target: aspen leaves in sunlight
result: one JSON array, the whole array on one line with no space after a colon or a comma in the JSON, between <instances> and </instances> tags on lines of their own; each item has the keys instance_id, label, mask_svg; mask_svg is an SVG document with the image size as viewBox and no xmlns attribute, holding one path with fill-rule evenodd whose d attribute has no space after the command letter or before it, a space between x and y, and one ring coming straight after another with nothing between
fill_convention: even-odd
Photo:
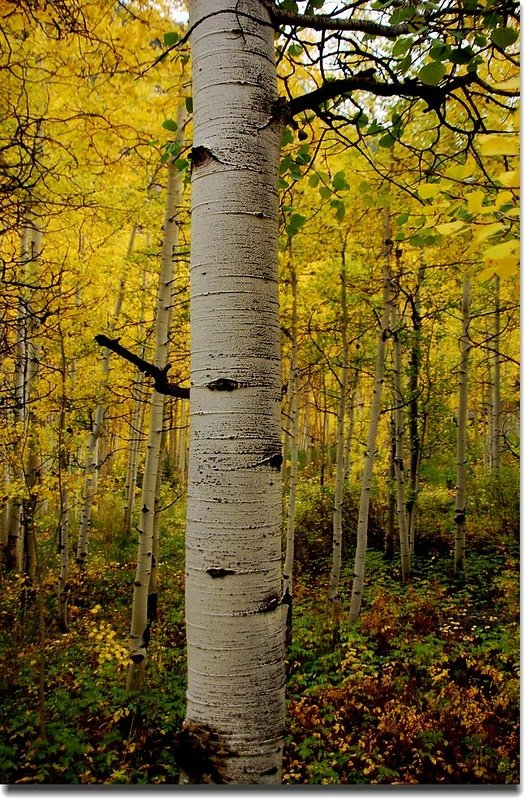
<instances>
[{"instance_id":1,"label":"aspen leaves in sunlight","mask_svg":"<svg viewBox=\"0 0 525 800\"><path fill-rule=\"evenodd\" d=\"M445 170L442 175L434 177L420 184L417 189L418 196L423 203L420 216L415 223L419 230L410 240L412 244L428 244L433 236L454 238L466 244L464 254L467 258L477 260L482 267L475 277L481 281L490 280L495 274L503 278L517 274L519 266L519 241L517 232L519 175L517 169L508 169L508 160L519 156L519 139L516 131L503 134L485 134L477 136L476 147L492 177L492 186L485 189L479 188L478 167L474 159L470 158L463 164L457 164ZM404 215L396 221L400 229L396 238L401 241L407 237L404 227L408 223L409 215ZM504 165L501 160L504 156L506 160Z\"/></svg>"}]
</instances>

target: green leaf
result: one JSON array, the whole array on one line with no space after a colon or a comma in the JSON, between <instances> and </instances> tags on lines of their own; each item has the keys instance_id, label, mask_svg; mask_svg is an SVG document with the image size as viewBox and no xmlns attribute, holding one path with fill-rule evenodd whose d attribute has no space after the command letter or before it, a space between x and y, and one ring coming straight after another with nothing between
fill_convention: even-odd
<instances>
[{"instance_id":1,"label":"green leaf","mask_svg":"<svg viewBox=\"0 0 525 800\"><path fill-rule=\"evenodd\" d=\"M167 119L162 122L162 127L169 131L176 132L178 129L178 125L175 120L169 119Z\"/></svg>"},{"instance_id":2,"label":"green leaf","mask_svg":"<svg viewBox=\"0 0 525 800\"><path fill-rule=\"evenodd\" d=\"M490 37L494 45L502 49L509 47L517 41L519 37L518 31L510 27L500 27L492 30Z\"/></svg>"},{"instance_id":3,"label":"green leaf","mask_svg":"<svg viewBox=\"0 0 525 800\"><path fill-rule=\"evenodd\" d=\"M391 134L392 133L388 133L382 137L380 138L378 143L381 147L385 148L389 148L393 146L396 140Z\"/></svg>"},{"instance_id":4,"label":"green leaf","mask_svg":"<svg viewBox=\"0 0 525 800\"><path fill-rule=\"evenodd\" d=\"M317 187L319 183L319 176L317 173L313 173L309 178L309 182L308 180L309 185L313 188Z\"/></svg>"},{"instance_id":5,"label":"green leaf","mask_svg":"<svg viewBox=\"0 0 525 800\"><path fill-rule=\"evenodd\" d=\"M173 163L175 163L175 167L181 172L186 170L189 166L189 161L186 159L181 158L183 159L178 159Z\"/></svg>"},{"instance_id":6,"label":"green leaf","mask_svg":"<svg viewBox=\"0 0 525 800\"><path fill-rule=\"evenodd\" d=\"M407 6L400 8L396 9L389 19L389 23L392 25L396 25L400 23L410 19L417 13L417 9L413 6Z\"/></svg>"},{"instance_id":7,"label":"green leaf","mask_svg":"<svg viewBox=\"0 0 525 800\"><path fill-rule=\"evenodd\" d=\"M346 180L344 171L338 171L334 176L332 180L332 184L334 191L338 191L345 190L349 189L350 187Z\"/></svg>"},{"instance_id":8,"label":"green leaf","mask_svg":"<svg viewBox=\"0 0 525 800\"><path fill-rule=\"evenodd\" d=\"M447 60L451 52L451 46L442 42L435 41L430 49L429 54L430 58L434 60L441 61Z\"/></svg>"},{"instance_id":9,"label":"green leaf","mask_svg":"<svg viewBox=\"0 0 525 800\"><path fill-rule=\"evenodd\" d=\"M294 141L294 137L292 132L290 128L286 127L283 132L281 143L282 147L288 144L290 144Z\"/></svg>"},{"instance_id":10,"label":"green leaf","mask_svg":"<svg viewBox=\"0 0 525 800\"><path fill-rule=\"evenodd\" d=\"M193 111L193 101L192 97L187 97L185 100L185 106L188 113L191 114Z\"/></svg>"},{"instance_id":11,"label":"green leaf","mask_svg":"<svg viewBox=\"0 0 525 800\"><path fill-rule=\"evenodd\" d=\"M409 219L409 215L408 213L404 213L400 215L399 215L395 220L396 225L401 226L405 224L408 220Z\"/></svg>"},{"instance_id":12,"label":"green leaf","mask_svg":"<svg viewBox=\"0 0 525 800\"><path fill-rule=\"evenodd\" d=\"M410 53L408 53L405 57L399 64L398 68L399 72L405 72L411 67L412 63L412 57Z\"/></svg>"},{"instance_id":13,"label":"green leaf","mask_svg":"<svg viewBox=\"0 0 525 800\"><path fill-rule=\"evenodd\" d=\"M177 43L180 38L180 34L177 32L169 32L164 34L163 41L164 39L164 46L169 47Z\"/></svg>"},{"instance_id":14,"label":"green leaf","mask_svg":"<svg viewBox=\"0 0 525 800\"><path fill-rule=\"evenodd\" d=\"M411 37L399 37L395 42L392 49L392 56L397 57L404 56L411 46L412 46L413 40Z\"/></svg>"},{"instance_id":15,"label":"green leaf","mask_svg":"<svg viewBox=\"0 0 525 800\"><path fill-rule=\"evenodd\" d=\"M292 44L288 49L288 54L292 57L294 58L300 56L303 51L303 47L299 44Z\"/></svg>"},{"instance_id":16,"label":"green leaf","mask_svg":"<svg viewBox=\"0 0 525 800\"><path fill-rule=\"evenodd\" d=\"M283 0L281 7L282 8L289 11L296 13L298 12L298 7L297 2L294 1L296 0Z\"/></svg>"},{"instance_id":17,"label":"green leaf","mask_svg":"<svg viewBox=\"0 0 525 800\"><path fill-rule=\"evenodd\" d=\"M421 82L427 85L436 86L444 76L446 71L446 68L444 64L438 61L433 62L425 65L418 71L418 77Z\"/></svg>"},{"instance_id":18,"label":"green leaf","mask_svg":"<svg viewBox=\"0 0 525 800\"><path fill-rule=\"evenodd\" d=\"M461 65L468 64L472 57L473 57L474 53L471 47L461 47L454 50L450 53L449 59L453 64Z\"/></svg>"},{"instance_id":19,"label":"green leaf","mask_svg":"<svg viewBox=\"0 0 525 800\"><path fill-rule=\"evenodd\" d=\"M298 229L304 225L307 220L307 218L300 214L296 213L291 216L290 220L290 224L296 228Z\"/></svg>"},{"instance_id":20,"label":"green leaf","mask_svg":"<svg viewBox=\"0 0 525 800\"><path fill-rule=\"evenodd\" d=\"M320 196L323 200L325 200L329 199L332 195L332 190L328 187L323 185L319 188L319 192Z\"/></svg>"}]
</instances>

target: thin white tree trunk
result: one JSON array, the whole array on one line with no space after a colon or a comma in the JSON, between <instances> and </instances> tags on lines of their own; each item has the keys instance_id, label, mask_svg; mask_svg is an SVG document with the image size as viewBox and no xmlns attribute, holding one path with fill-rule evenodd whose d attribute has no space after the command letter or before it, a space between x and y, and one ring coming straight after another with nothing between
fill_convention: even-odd
<instances>
[{"instance_id":1,"label":"thin white tree trunk","mask_svg":"<svg viewBox=\"0 0 525 800\"><path fill-rule=\"evenodd\" d=\"M370 496L372 486L373 468L376 450L376 444L381 408L381 401L384 371L385 347L388 334L390 315L391 282L390 263L391 247L390 220L389 213L385 211L384 221L383 250L383 300L381 322L378 338L373 390L368 433L363 465L362 483L358 516L357 537L350 609L349 616L351 621L355 621L359 616L361 608L364 583Z\"/></svg>"},{"instance_id":2,"label":"thin white tree trunk","mask_svg":"<svg viewBox=\"0 0 525 800\"><path fill-rule=\"evenodd\" d=\"M395 453L394 466L396 485L397 513L400 547L401 569L402 581L407 582L410 576L410 555L408 522L406 510L404 457L404 400L401 381L401 348L399 338L399 322L396 300L391 305L391 320L394 361L393 377L394 383L394 410L395 432Z\"/></svg>"},{"instance_id":3,"label":"thin white tree trunk","mask_svg":"<svg viewBox=\"0 0 525 800\"><path fill-rule=\"evenodd\" d=\"M459 396L457 422L457 457L456 480L455 517L455 539L454 560L456 573L462 572L464 568L466 541L466 485L467 443L468 389L468 374L470 343L469 327L470 323L470 277L466 272L463 281L461 309L462 315L462 333L460 339L460 361L458 379Z\"/></svg>"},{"instance_id":4,"label":"thin white tree trunk","mask_svg":"<svg viewBox=\"0 0 525 800\"><path fill-rule=\"evenodd\" d=\"M37 568L36 560L35 517L37 502L37 485L40 479L40 460L37 421L34 404L37 398L36 390L39 362L39 349L37 339L39 333L40 323L32 308L31 299L28 297L26 304L25 382L24 393L25 398L24 421L25 432L24 437L27 449L27 456L24 468L26 492L22 505L23 536L21 565L23 571L32 583L35 579ZM42 231L37 223L31 221L27 223L29 230L29 247L25 269L25 278L28 283L38 285L36 266L42 254Z\"/></svg>"},{"instance_id":5,"label":"thin white tree trunk","mask_svg":"<svg viewBox=\"0 0 525 800\"><path fill-rule=\"evenodd\" d=\"M84 483L81 504L81 512L76 555L76 562L80 569L84 570L87 563L89 534L92 522L92 507L97 488L97 480L99 464L98 451L100 438L102 434L106 409L106 399L109 376L110 352L108 348L103 348L102 362L101 395L97 404L91 429L86 448L86 455L84 471ZM123 303L127 266L121 277L112 316L109 322L109 335L114 332ZM137 227L136 223L132 229L127 250L126 259L130 255L133 249Z\"/></svg>"},{"instance_id":6,"label":"thin white tree trunk","mask_svg":"<svg viewBox=\"0 0 525 800\"><path fill-rule=\"evenodd\" d=\"M292 607L292 577L294 558L297 485L298 481L298 436L300 385L298 354L297 296L298 286L296 269L291 262L292 253L290 241L289 245L292 300L291 341L291 372L288 387L290 394L289 417L286 421L286 428L289 432L289 436L284 438L289 440L290 454L289 496L287 518L285 556L283 570L283 602L288 605L286 639L288 645L291 641ZM283 469L286 462L286 459L283 463Z\"/></svg>"},{"instance_id":7,"label":"thin white tree trunk","mask_svg":"<svg viewBox=\"0 0 525 800\"><path fill-rule=\"evenodd\" d=\"M137 369L135 377L133 403L130 425L130 440L124 491L124 531L128 536L131 532L134 506L139 457L142 440L142 421L144 410L144 403L143 396L145 380L143 373Z\"/></svg>"},{"instance_id":8,"label":"thin white tree trunk","mask_svg":"<svg viewBox=\"0 0 525 800\"><path fill-rule=\"evenodd\" d=\"M334 505L332 519L333 534L332 539L332 563L329 587L329 597L332 603L335 625L339 625L341 613L340 578L341 574L343 529L342 520L342 513L345 471L345 452L346 448L345 433L345 426L348 383L348 315L347 292L347 278L345 256L345 248L343 248L342 255L341 284L341 310L342 314L341 333L341 351L343 363L341 371L340 392L337 417L336 464L334 495Z\"/></svg>"},{"instance_id":9,"label":"thin white tree trunk","mask_svg":"<svg viewBox=\"0 0 525 800\"><path fill-rule=\"evenodd\" d=\"M187 706L184 733L186 774L183 783L274 784L281 780L284 723L284 652L285 608L282 603L281 532L280 330L277 285L277 240L278 234L277 163L283 123L277 100L273 30L260 0L194 0L189 4L193 59L194 119L191 284L191 407L187 521L186 614L188 656Z\"/></svg>"},{"instance_id":10,"label":"thin white tree trunk","mask_svg":"<svg viewBox=\"0 0 525 800\"><path fill-rule=\"evenodd\" d=\"M410 556L414 556L416 532L416 514L419 486L419 473L421 461L421 440L419 414L419 394L421 351L421 329L422 323L419 306L420 287L424 276L424 268L419 268L418 277L413 299L412 318L413 331L410 355L409 376L409 387L410 397L408 406L409 416L410 459L409 472L410 479L407 506Z\"/></svg>"},{"instance_id":11,"label":"thin white tree trunk","mask_svg":"<svg viewBox=\"0 0 525 800\"><path fill-rule=\"evenodd\" d=\"M151 399L149 427L142 487L137 563L134 586L130 638L130 655L132 663L128 672L127 688L135 691L140 689L144 676L150 630L150 621L148 613L148 598L154 546L154 523L161 454L161 446L163 441L165 396L153 389ZM167 193L155 325L155 348L153 364L160 369L165 369L168 362L168 356L173 300L174 262L178 245L178 217L181 203L183 175L172 159L167 163ZM180 140L185 107L182 103L178 118L178 137Z\"/></svg>"},{"instance_id":12,"label":"thin white tree trunk","mask_svg":"<svg viewBox=\"0 0 525 800\"><path fill-rule=\"evenodd\" d=\"M495 304L494 333L492 344L494 350L493 359L493 391L492 395L491 454L491 467L495 474L499 472L500 464L501 440L502 436L501 427L501 361L500 350L501 328L500 287L500 276L494 275Z\"/></svg>"}]
</instances>

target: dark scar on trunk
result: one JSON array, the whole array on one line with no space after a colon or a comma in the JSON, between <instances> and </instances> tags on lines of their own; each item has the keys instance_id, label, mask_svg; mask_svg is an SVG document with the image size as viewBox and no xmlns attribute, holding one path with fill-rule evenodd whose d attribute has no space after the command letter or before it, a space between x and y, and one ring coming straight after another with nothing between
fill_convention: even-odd
<instances>
[{"instance_id":1,"label":"dark scar on trunk","mask_svg":"<svg viewBox=\"0 0 525 800\"><path fill-rule=\"evenodd\" d=\"M235 574L234 570L221 568L210 568L205 571L213 578L222 578L226 576Z\"/></svg>"},{"instance_id":2,"label":"dark scar on trunk","mask_svg":"<svg viewBox=\"0 0 525 800\"><path fill-rule=\"evenodd\" d=\"M240 384L236 381L225 378L221 378L204 385L212 391L232 391L238 388Z\"/></svg>"},{"instance_id":3,"label":"dark scar on trunk","mask_svg":"<svg viewBox=\"0 0 525 800\"><path fill-rule=\"evenodd\" d=\"M194 167L202 166L208 163L213 160L217 160L213 154L208 148L201 146L197 146L191 149L189 156Z\"/></svg>"}]
</instances>

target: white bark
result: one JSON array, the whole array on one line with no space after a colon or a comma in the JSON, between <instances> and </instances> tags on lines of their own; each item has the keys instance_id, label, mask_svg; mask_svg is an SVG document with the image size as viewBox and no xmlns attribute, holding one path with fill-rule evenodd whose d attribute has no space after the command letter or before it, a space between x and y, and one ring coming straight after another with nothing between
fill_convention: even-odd
<instances>
[{"instance_id":1,"label":"white bark","mask_svg":"<svg viewBox=\"0 0 525 800\"><path fill-rule=\"evenodd\" d=\"M128 536L131 532L135 498L135 494L140 450L142 441L142 423L144 411L143 395L145 379L142 373L137 369L134 386L133 404L130 425L130 440L124 491L124 531Z\"/></svg>"},{"instance_id":2,"label":"white bark","mask_svg":"<svg viewBox=\"0 0 525 800\"><path fill-rule=\"evenodd\" d=\"M470 343L469 327L470 323L470 278L466 272L463 279L461 311L462 315L462 333L460 339L460 350L461 354L458 377L459 398L458 403L457 428L457 456L456 479L455 517L455 542L454 559L456 572L462 572L464 568L466 541L466 481L467 447L468 386L468 374Z\"/></svg>"},{"instance_id":3,"label":"white bark","mask_svg":"<svg viewBox=\"0 0 525 800\"><path fill-rule=\"evenodd\" d=\"M106 409L106 399L110 362L110 351L103 347L100 396L96 408L91 430L86 447L86 455L84 471L84 482L81 505L81 512L76 555L76 562L81 569L85 569L87 563L89 534L92 522L92 507L97 488L98 462L98 453L99 441L102 434ZM123 303L127 266L121 276L113 313L108 325L110 335L114 331ZM128 257L133 249L137 226L133 225L127 250Z\"/></svg>"},{"instance_id":4,"label":"white bark","mask_svg":"<svg viewBox=\"0 0 525 800\"><path fill-rule=\"evenodd\" d=\"M384 371L385 346L388 333L390 314L391 281L390 266L391 242L389 216L385 211L384 227L383 264L383 294L381 323L378 338L373 390L368 433L363 465L362 483L358 516L357 537L354 568L354 573L349 616L351 621L355 621L359 616L361 608L364 582L370 496L372 485L373 467L376 450L376 444L381 408L381 401Z\"/></svg>"},{"instance_id":5,"label":"white bark","mask_svg":"<svg viewBox=\"0 0 525 800\"><path fill-rule=\"evenodd\" d=\"M339 623L341 611L341 599L339 590L342 558L342 540L343 536L342 513L345 472L345 452L346 448L345 433L345 425L348 382L348 316L347 293L347 280L345 258L345 251L343 248L342 259L341 282L341 308L342 312L341 349L343 363L341 371L340 394L337 417L336 462L336 467L334 493L334 505L332 519L333 532L332 541L332 564L329 587L329 597L332 602L335 622Z\"/></svg>"},{"instance_id":6,"label":"white bark","mask_svg":"<svg viewBox=\"0 0 525 800\"><path fill-rule=\"evenodd\" d=\"M491 466L496 475L500 467L500 459L502 432L501 427L501 362L500 349L501 327L500 290L500 276L494 275L495 304L494 333L492 344L494 350L493 359L493 384L491 417Z\"/></svg>"},{"instance_id":7,"label":"white bark","mask_svg":"<svg viewBox=\"0 0 525 800\"><path fill-rule=\"evenodd\" d=\"M296 506L298 475L298 433L299 411L300 387L298 358L297 303L297 274L294 266L290 262L292 297L291 344L291 372L288 386L290 394L289 417L286 421L286 429L290 431L288 436L290 451L289 501L287 513L286 544L283 572L283 595L288 606L287 631L287 642L291 641L292 583L292 577L294 557ZM291 260L291 242L289 246Z\"/></svg>"},{"instance_id":8,"label":"white bark","mask_svg":"<svg viewBox=\"0 0 525 800\"><path fill-rule=\"evenodd\" d=\"M399 325L397 304L394 300L391 307L391 323L393 334L394 367L393 371L394 389L395 452L394 467L396 486L397 512L400 545L401 573L403 582L408 581L410 574L410 555L408 522L406 510L404 457L404 415L403 411L404 401L401 380L401 348L399 338Z\"/></svg>"},{"instance_id":9,"label":"white bark","mask_svg":"<svg viewBox=\"0 0 525 800\"><path fill-rule=\"evenodd\" d=\"M263 784L280 781L284 722L284 624L281 565L281 478L279 310L277 291L277 166L282 127L277 100L273 35L266 12L259 0L193 0L190 4L190 25L193 56L194 120L191 285L191 405L187 527L186 610L188 657L188 682L185 730L187 776L183 780L196 783Z\"/></svg>"},{"instance_id":10,"label":"white bark","mask_svg":"<svg viewBox=\"0 0 525 800\"><path fill-rule=\"evenodd\" d=\"M137 562L133 596L130 638L130 655L132 662L128 676L128 688L135 690L139 689L143 679L149 632L148 599L153 553L154 521L156 506L157 487L163 436L165 395L153 390L151 400L149 428L141 496L141 508ZM167 194L155 324L155 348L153 364L161 370L167 366L173 300L174 261L178 244L178 215L182 193L182 174L175 165L174 160L167 164ZM184 117L182 109L178 116L179 136Z\"/></svg>"}]
</instances>

